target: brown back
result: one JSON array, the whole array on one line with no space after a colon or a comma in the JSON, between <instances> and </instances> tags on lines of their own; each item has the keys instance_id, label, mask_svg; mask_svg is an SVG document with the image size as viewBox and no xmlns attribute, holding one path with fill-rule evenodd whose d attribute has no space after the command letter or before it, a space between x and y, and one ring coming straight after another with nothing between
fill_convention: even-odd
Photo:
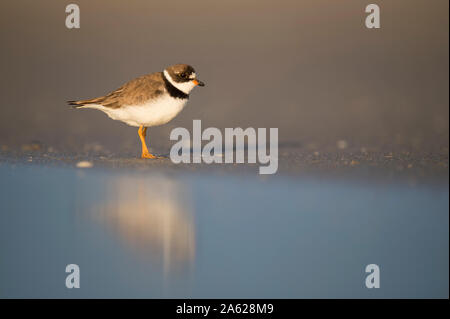
<instances>
[{"instance_id":1,"label":"brown back","mask_svg":"<svg viewBox=\"0 0 450 319\"><path fill-rule=\"evenodd\" d=\"M164 93L166 89L165 86L162 72L156 72L158 73L147 74L130 81L105 96L86 100L73 101L69 101L69 104L78 107L90 104L98 104L115 109L125 105L138 105L143 104L150 99L156 98Z\"/></svg>"}]
</instances>

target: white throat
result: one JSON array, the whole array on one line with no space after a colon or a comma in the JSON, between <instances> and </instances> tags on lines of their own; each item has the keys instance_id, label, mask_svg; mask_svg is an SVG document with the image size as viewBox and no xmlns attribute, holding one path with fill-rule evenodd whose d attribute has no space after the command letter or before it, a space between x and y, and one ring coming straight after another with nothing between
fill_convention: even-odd
<instances>
[{"instance_id":1,"label":"white throat","mask_svg":"<svg viewBox=\"0 0 450 319\"><path fill-rule=\"evenodd\" d=\"M186 94L189 94L190 92L196 85L191 81L179 83L175 82L170 75L166 70L163 71L164 75L169 82L175 87L181 91Z\"/></svg>"}]
</instances>

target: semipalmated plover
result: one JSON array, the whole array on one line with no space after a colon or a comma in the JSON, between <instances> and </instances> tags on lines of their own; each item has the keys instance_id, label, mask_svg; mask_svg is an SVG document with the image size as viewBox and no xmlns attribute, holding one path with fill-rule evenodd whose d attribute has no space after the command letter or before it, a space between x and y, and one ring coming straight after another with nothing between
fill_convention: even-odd
<instances>
[{"instance_id":1,"label":"semipalmated plover","mask_svg":"<svg viewBox=\"0 0 450 319\"><path fill-rule=\"evenodd\" d=\"M158 72L142 76L128 82L116 90L104 96L88 100L68 101L69 105L78 108L89 108L101 110L107 114L110 118L124 122L132 126L139 127L138 134L142 144L142 158L157 158L149 152L145 140L147 127L162 125L167 123L175 117L185 106L189 98L190 91L196 86L204 86L204 83L198 80L194 69L190 65L182 64L176 64L167 68L162 72Z\"/></svg>"}]
</instances>

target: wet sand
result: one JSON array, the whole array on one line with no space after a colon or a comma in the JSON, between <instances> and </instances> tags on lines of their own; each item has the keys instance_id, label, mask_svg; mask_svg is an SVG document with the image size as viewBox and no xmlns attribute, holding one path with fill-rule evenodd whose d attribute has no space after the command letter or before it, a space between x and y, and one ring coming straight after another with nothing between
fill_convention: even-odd
<instances>
[{"instance_id":1,"label":"wet sand","mask_svg":"<svg viewBox=\"0 0 450 319\"><path fill-rule=\"evenodd\" d=\"M295 146L281 146L279 152L278 172L273 175L260 175L261 179L276 176L289 176L293 178L309 177L316 178L335 178L389 183L404 182L411 184L425 183L444 184L448 183L449 174L448 167L448 150L444 148L441 152L432 153L401 151L377 151L373 149L341 149L330 147L321 149ZM159 153L163 158L152 160L140 159L137 154L130 153L126 154L114 153L106 151L73 151L65 152L57 151L53 148L39 144L24 144L20 150L6 150L0 151L0 163L35 165L43 165L49 167L67 167L76 168L79 162L86 161L93 165L92 169L106 169L111 171L122 170L129 171L137 170L141 172L158 173L172 173L177 174L201 172L216 175L226 174L235 175L241 174L258 176L258 169L261 164L204 164L173 164L168 154L163 152Z\"/></svg>"},{"instance_id":2,"label":"wet sand","mask_svg":"<svg viewBox=\"0 0 450 319\"><path fill-rule=\"evenodd\" d=\"M448 298L448 185L420 184L359 182L349 179L296 177L286 171L275 178L261 179L249 168L244 166L238 171L228 168L212 169L221 174L211 174L201 165L193 172L169 165L164 161L145 162L131 158L92 159L96 165L90 169L75 169L73 157L63 162L42 155L33 158L30 164L23 164L23 157L13 165L2 162L0 166L0 253L2 260L0 266L1 298L316 298ZM365 266L374 262L381 267L381 289L367 289L364 284ZM67 289L64 284L66 264L78 264L81 270L81 289Z\"/></svg>"},{"instance_id":3,"label":"wet sand","mask_svg":"<svg viewBox=\"0 0 450 319\"><path fill-rule=\"evenodd\" d=\"M38 143L24 145L18 150L3 150L0 154L0 254L4 257L0 269L0 297L11 298L448 298L448 155L366 150L339 149L309 150L300 146L280 147L279 170L276 175L258 175L258 166L245 164L174 164L167 158L152 160L139 159L136 154L116 154L100 150L63 152ZM383 289L371 291L364 287L365 265L375 263L381 266ZM69 263L79 264L82 274L82 289L70 291L64 287L64 268ZM81 162L92 164L90 168L76 167Z\"/></svg>"}]
</instances>

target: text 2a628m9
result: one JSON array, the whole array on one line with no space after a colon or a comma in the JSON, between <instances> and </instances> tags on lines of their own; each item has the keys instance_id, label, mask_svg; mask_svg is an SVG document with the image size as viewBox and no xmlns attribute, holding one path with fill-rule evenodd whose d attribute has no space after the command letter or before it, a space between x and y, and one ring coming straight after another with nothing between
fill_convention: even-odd
<instances>
[{"instance_id":1,"label":"text 2a628m9","mask_svg":"<svg viewBox=\"0 0 450 319\"><path fill-rule=\"evenodd\" d=\"M220 307L220 313L225 314L255 314L259 313L261 314L265 313L268 314L272 313L274 309L273 304L221 304Z\"/></svg>"}]
</instances>

